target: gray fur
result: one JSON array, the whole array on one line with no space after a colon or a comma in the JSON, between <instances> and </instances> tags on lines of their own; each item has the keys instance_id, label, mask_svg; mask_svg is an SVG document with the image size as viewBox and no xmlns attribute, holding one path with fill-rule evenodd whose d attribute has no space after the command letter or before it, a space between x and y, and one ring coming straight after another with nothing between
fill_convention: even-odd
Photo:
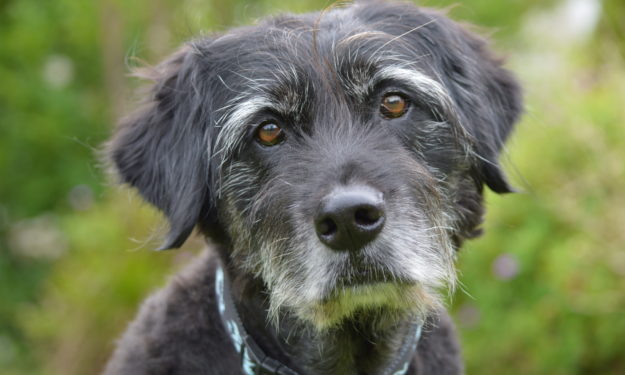
<instances>
[{"instance_id":1,"label":"gray fur","mask_svg":"<svg viewBox=\"0 0 625 375\"><path fill-rule=\"evenodd\" d=\"M234 299L246 327L268 354L304 374L377 374L394 355L410 321L426 321L426 331L409 374L460 374L463 369L452 325L444 312L439 294L453 291L455 283L454 257L463 240L477 236L482 217L482 193L484 184L500 194L510 190L496 159L521 110L520 91L515 80L487 50L485 42L439 13L404 3L367 1L319 13L279 16L222 35L194 40L155 69L143 74L154 80L151 97L138 112L123 121L109 146L111 158L123 182L136 187L146 200L165 212L172 227L163 248L179 247L195 227L216 245L165 289L149 299L120 342L105 374L241 374L236 358L218 318L211 288L215 262L220 259L233 281ZM313 223L319 202L333 191L363 185L380 192L384 196L385 224L379 235L356 253L332 250L319 241ZM394 119L383 118L378 111L383 94L400 92L411 105L404 116ZM255 128L267 121L278 123L286 135L284 142L271 148L254 141ZM376 282L361 282L362 274Z\"/></svg>"}]
</instances>

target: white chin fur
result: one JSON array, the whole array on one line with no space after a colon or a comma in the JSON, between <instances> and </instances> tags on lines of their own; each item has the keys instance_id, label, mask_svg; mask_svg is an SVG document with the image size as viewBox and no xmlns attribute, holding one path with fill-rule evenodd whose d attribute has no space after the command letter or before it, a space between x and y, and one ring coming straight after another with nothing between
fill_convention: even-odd
<instances>
[{"instance_id":1,"label":"white chin fur","mask_svg":"<svg viewBox=\"0 0 625 375\"><path fill-rule=\"evenodd\" d=\"M372 312L379 311L386 314L385 318L393 318L393 315L402 316L409 314L418 317L424 317L427 312L439 306L438 298L435 294L429 293L417 285L403 285L392 283L376 283L373 284L354 286L339 290L329 297L322 300L294 307L295 312L299 318L310 323L318 330L325 330L333 327L345 320L352 318L360 312Z\"/></svg>"}]
</instances>

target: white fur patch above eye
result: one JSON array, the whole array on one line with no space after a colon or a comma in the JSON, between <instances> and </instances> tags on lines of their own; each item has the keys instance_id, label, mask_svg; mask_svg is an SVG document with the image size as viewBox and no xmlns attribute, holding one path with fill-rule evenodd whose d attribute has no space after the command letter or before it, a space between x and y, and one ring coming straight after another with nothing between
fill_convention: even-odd
<instances>
[{"instance_id":1,"label":"white fur patch above eye","mask_svg":"<svg viewBox=\"0 0 625 375\"><path fill-rule=\"evenodd\" d=\"M453 113L453 102L449 94L442 84L422 73L416 70L400 67L390 66L383 68L376 73L372 81L376 84L384 80L393 80L402 82L414 88L416 92L423 94L427 101L435 107L441 107L445 113Z\"/></svg>"},{"instance_id":2,"label":"white fur patch above eye","mask_svg":"<svg viewBox=\"0 0 625 375\"><path fill-rule=\"evenodd\" d=\"M216 126L221 128L216 140L216 153L224 155L229 155L235 151L240 145L248 128L246 125L254 115L264 109L272 106L271 102L268 98L262 97L255 97L233 105L234 109L229 111L219 119ZM227 111L227 108L222 109Z\"/></svg>"}]
</instances>

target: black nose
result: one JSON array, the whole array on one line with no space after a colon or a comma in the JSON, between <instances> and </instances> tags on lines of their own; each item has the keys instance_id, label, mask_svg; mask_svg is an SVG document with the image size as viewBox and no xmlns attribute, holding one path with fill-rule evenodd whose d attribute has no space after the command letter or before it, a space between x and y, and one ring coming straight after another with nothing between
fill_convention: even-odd
<instances>
[{"instance_id":1,"label":"black nose","mask_svg":"<svg viewBox=\"0 0 625 375\"><path fill-rule=\"evenodd\" d=\"M385 221L383 194L373 188L362 186L353 186L335 190L323 198L315 218L315 230L322 243L335 250L358 250L374 239L381 230Z\"/></svg>"}]
</instances>

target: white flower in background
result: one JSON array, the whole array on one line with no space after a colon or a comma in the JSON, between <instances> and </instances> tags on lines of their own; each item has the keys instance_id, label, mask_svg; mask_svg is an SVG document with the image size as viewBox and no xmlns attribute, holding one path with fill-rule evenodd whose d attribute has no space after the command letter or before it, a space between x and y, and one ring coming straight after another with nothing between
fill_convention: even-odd
<instances>
[{"instance_id":1,"label":"white flower in background","mask_svg":"<svg viewBox=\"0 0 625 375\"><path fill-rule=\"evenodd\" d=\"M50 55L46 60L43 67L43 78L48 85L56 89L61 89L66 87L73 81L74 75L74 64L71 59L66 56L54 54L56 55Z\"/></svg>"},{"instance_id":2,"label":"white flower in background","mask_svg":"<svg viewBox=\"0 0 625 375\"><path fill-rule=\"evenodd\" d=\"M602 5L600 0L564 0L554 8L533 13L530 13L526 20L524 31L528 37L541 40L543 43L547 40L559 44L572 44L583 42L592 35L601 17Z\"/></svg>"},{"instance_id":3,"label":"white flower in background","mask_svg":"<svg viewBox=\"0 0 625 375\"><path fill-rule=\"evenodd\" d=\"M61 256L68 249L68 243L66 238L58 226L56 217L50 214L45 214L34 218L20 221L11 226L9 233L9 246L11 251L19 255L33 258L46 259L55 259Z\"/></svg>"}]
</instances>

